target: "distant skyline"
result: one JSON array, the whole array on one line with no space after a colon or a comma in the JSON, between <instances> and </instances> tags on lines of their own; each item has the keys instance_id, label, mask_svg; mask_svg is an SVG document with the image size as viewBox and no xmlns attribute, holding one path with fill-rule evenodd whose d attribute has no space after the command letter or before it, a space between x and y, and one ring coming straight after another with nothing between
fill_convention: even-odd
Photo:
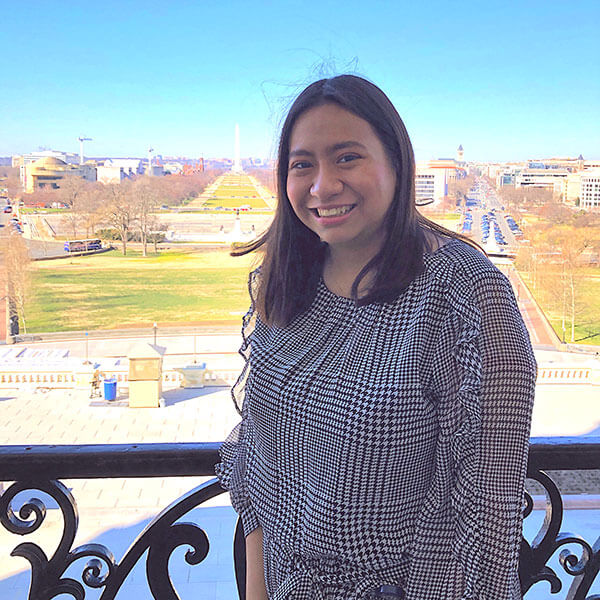
<instances>
[{"instance_id":1,"label":"distant skyline","mask_svg":"<svg viewBox=\"0 0 600 600\"><path fill-rule=\"evenodd\" d=\"M600 158L600 44L597 33L600 9L598 0L582 0L576 3L530 1L514 4L501 1L451 3L430 0L416 6L409 2L308 0L304 3L227 0L182 1L172 6L154 1L110 1L89 5L35 1L3 6L3 61L0 97L0 156L32 152L41 147L78 153L80 135L92 138L85 146L86 156L146 156L150 146L163 156L234 157L235 123L240 127L240 156L273 158L279 122L293 96L313 79L352 71L370 78L387 93L406 123L418 160L454 156L459 143L465 148L465 160L502 161L557 156Z\"/></svg>"}]
</instances>

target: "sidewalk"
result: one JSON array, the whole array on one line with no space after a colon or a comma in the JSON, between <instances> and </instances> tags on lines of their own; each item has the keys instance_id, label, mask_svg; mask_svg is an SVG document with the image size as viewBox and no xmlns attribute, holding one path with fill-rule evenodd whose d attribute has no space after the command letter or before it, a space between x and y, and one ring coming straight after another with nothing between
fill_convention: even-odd
<instances>
[{"instance_id":1,"label":"sidewalk","mask_svg":"<svg viewBox=\"0 0 600 600\"><path fill-rule=\"evenodd\" d=\"M550 324L544 312L538 304L527 286L514 266L502 264L498 266L508 278L512 285L525 323L530 335L531 341L534 346L552 348L559 350L564 349L557 335Z\"/></svg>"}]
</instances>

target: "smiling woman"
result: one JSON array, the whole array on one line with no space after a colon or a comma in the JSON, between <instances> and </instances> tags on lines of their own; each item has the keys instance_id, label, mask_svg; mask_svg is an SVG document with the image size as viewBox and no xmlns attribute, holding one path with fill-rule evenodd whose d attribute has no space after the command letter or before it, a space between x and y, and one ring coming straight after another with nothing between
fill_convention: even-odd
<instances>
[{"instance_id":1,"label":"smiling woman","mask_svg":"<svg viewBox=\"0 0 600 600\"><path fill-rule=\"evenodd\" d=\"M364 265L379 252L385 237L385 218L393 201L396 184L396 174L379 139L368 122L335 104L329 103L308 110L298 118L291 134L288 171L287 194L296 216L328 246L328 268L324 273L325 281L330 289L342 295L350 296L353 281ZM337 270L337 279L332 273ZM337 263L337 269L330 268Z\"/></svg>"},{"instance_id":2,"label":"smiling woman","mask_svg":"<svg viewBox=\"0 0 600 600\"><path fill-rule=\"evenodd\" d=\"M478 249L418 215L415 204L413 151L404 124L385 94L370 82L355 76L341 76L312 83L292 104L281 133L278 162L278 205L272 226L260 239L240 249L237 255L264 249L262 265L250 276L251 309L244 319L243 354L248 362L233 392L242 421L223 445L217 472L241 518L246 536L248 600L368 600L374 598L515 599L520 597L517 566L524 481L536 368L530 343L508 281Z\"/></svg>"}]
</instances>

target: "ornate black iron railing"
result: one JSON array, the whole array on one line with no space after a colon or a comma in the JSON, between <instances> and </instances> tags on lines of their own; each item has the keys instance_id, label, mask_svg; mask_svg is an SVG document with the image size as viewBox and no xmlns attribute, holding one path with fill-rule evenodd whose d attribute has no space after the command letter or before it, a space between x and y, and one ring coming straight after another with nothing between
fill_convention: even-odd
<instances>
[{"instance_id":1,"label":"ornate black iron railing","mask_svg":"<svg viewBox=\"0 0 600 600\"><path fill-rule=\"evenodd\" d=\"M111 600L117 597L126 577L146 552L146 569L148 585L154 598L161 600L175 600L179 598L169 574L169 559L176 547L183 546L191 547L184 556L187 563L193 565L202 562L209 552L209 539L198 523L180 520L193 509L223 492L214 479L190 491L162 511L140 534L119 562L104 545L90 544L72 548L79 523L76 501L59 479L79 479L192 476L211 476L218 461L218 443L194 443L184 444L94 445L86 446L0 446L0 481L11 483L0 497L0 521L5 529L14 534L24 536L39 529L44 523L46 507L34 492L45 492L58 504L63 516L64 526L60 543L52 556L48 557L40 547L30 541L17 544L11 554L26 558L31 564L31 581L28 600L49 600L63 593L77 600L85 600L87 588L101 589L100 600ZM559 593L562 585L557 573L547 564L559 549L559 565L572 580L566 597L570 600L600 600L600 595L588 595L600 569L600 538L593 543L578 535L562 531L563 503L559 488L546 471L579 471L600 470L600 438L538 438L531 441L528 476L542 486L547 498L545 521L531 544L524 539L521 550L520 576L524 595L539 581L549 581L551 594ZM243 537L238 523L232 545L238 589L242 598L245 567ZM68 567L80 560L86 560L79 581L65 575ZM533 512L532 496L526 493L525 519ZM30 499L15 506L17 493L28 492Z\"/></svg>"}]
</instances>

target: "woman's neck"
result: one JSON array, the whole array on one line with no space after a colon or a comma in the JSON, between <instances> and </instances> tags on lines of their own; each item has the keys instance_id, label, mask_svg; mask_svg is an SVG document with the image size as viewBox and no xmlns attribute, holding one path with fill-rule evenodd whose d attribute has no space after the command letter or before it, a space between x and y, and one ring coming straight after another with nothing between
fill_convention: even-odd
<instances>
[{"instance_id":1,"label":"woman's neck","mask_svg":"<svg viewBox=\"0 0 600 600\"><path fill-rule=\"evenodd\" d=\"M359 273L376 254L378 250L373 248L368 249L364 248L332 246L328 244L323 267L323 279L329 290L338 295L348 298L352 297L352 286ZM429 249L432 253L450 241L450 239L425 228L423 232L428 243ZM358 290L358 298L364 296L373 282L374 273L370 270L360 282Z\"/></svg>"},{"instance_id":2,"label":"woman's neck","mask_svg":"<svg viewBox=\"0 0 600 600\"><path fill-rule=\"evenodd\" d=\"M341 250L328 246L323 267L323 279L329 290L338 295L350 298L353 284L360 272L373 257L375 255L370 253L366 254L362 250L355 251L348 249ZM372 273L368 273L362 280L359 285L358 294L359 297L365 294L371 282Z\"/></svg>"}]
</instances>

